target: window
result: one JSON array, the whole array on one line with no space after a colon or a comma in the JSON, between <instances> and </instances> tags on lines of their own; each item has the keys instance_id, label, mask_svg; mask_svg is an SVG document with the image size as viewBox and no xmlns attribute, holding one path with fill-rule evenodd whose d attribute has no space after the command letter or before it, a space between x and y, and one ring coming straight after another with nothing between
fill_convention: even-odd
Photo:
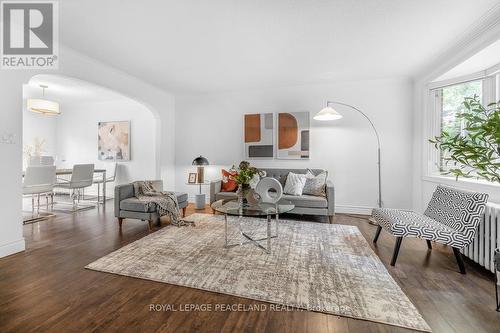
<instances>
[{"instance_id":1,"label":"window","mask_svg":"<svg viewBox=\"0 0 500 333\"><path fill-rule=\"evenodd\" d=\"M463 104L465 98L477 96L482 100L482 80L477 81L473 81L442 88L441 130L447 132L452 135L455 135L463 132L464 124L457 118L457 114L465 112L466 110Z\"/></svg>"},{"instance_id":2,"label":"window","mask_svg":"<svg viewBox=\"0 0 500 333\"><path fill-rule=\"evenodd\" d=\"M465 98L470 97L478 96L480 100L483 100L483 80L477 80L449 86L441 88L437 95L442 100L437 104L442 106L440 112L441 116L441 133L446 132L452 136L463 133L465 125L463 120L457 118L456 115L467 111L463 104ZM445 171L451 167L450 165L446 165L444 158L446 157L442 151L440 154L439 168L441 172Z\"/></svg>"}]
</instances>

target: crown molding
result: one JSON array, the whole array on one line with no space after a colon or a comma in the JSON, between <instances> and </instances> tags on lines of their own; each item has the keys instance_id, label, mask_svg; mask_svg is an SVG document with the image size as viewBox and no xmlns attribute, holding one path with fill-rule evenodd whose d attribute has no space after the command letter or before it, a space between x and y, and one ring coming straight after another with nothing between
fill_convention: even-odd
<instances>
[{"instance_id":1,"label":"crown molding","mask_svg":"<svg viewBox=\"0 0 500 333\"><path fill-rule=\"evenodd\" d=\"M476 53L494 42L500 38L500 2L485 13L481 18L470 25L451 48L449 48L428 65L415 76L415 82L418 84L424 84L437 78Z\"/></svg>"}]
</instances>

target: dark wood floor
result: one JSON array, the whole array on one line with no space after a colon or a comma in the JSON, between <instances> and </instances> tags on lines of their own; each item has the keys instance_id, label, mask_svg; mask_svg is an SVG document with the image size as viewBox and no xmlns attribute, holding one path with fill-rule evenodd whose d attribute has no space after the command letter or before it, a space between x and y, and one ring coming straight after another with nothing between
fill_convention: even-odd
<instances>
[{"instance_id":1,"label":"dark wood floor","mask_svg":"<svg viewBox=\"0 0 500 333\"><path fill-rule=\"evenodd\" d=\"M53 220L25 226L24 233L27 243L26 252L0 259L0 332L82 332L86 331L241 332L411 332L405 329L337 316L303 311L193 312L150 312L150 304L174 304L177 309L188 304L265 304L252 300L149 281L85 270L85 265L123 246L148 234L147 223L126 219L121 233L113 216L112 204L108 203L106 209L100 208L71 215L61 214ZM412 301L435 332L500 332L500 313L495 312L493 275L466 259L467 276L458 273L451 249L435 244L433 252L428 252L425 241L410 239L403 242L396 268L389 266L394 239L383 232L375 250L394 278ZM334 223L356 225L370 242L376 229L364 219L338 214ZM194 209L190 206L187 214L193 213Z\"/></svg>"}]
</instances>

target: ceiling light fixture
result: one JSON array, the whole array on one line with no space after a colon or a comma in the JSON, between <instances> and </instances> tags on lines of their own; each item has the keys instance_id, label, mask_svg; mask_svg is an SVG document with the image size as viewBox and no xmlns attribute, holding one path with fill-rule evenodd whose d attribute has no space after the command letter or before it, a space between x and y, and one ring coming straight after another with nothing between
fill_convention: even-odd
<instances>
[{"instance_id":1,"label":"ceiling light fixture","mask_svg":"<svg viewBox=\"0 0 500 333\"><path fill-rule=\"evenodd\" d=\"M42 89L42 99L28 99L27 104L27 108L32 112L39 113L45 115L61 115L59 103L57 102L44 99L45 95L45 89L49 87L45 85L39 85Z\"/></svg>"}]
</instances>

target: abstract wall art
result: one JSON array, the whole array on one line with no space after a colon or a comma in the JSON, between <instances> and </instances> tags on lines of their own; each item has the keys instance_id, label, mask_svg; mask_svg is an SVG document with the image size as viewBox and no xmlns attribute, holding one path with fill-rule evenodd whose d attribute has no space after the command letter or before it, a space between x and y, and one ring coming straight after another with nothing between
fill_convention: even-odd
<instances>
[{"instance_id":1,"label":"abstract wall art","mask_svg":"<svg viewBox=\"0 0 500 333\"><path fill-rule=\"evenodd\" d=\"M309 112L292 112L288 113L278 113L278 142L277 159L309 159L310 152L309 151L309 143L310 123Z\"/></svg>"},{"instance_id":2,"label":"abstract wall art","mask_svg":"<svg viewBox=\"0 0 500 333\"><path fill-rule=\"evenodd\" d=\"M244 141L245 159L274 158L274 113L265 113L261 114L244 114Z\"/></svg>"},{"instance_id":3,"label":"abstract wall art","mask_svg":"<svg viewBox=\"0 0 500 333\"><path fill-rule=\"evenodd\" d=\"M118 160L125 161L130 160L130 121L115 121L111 122L98 122L98 156L99 160Z\"/></svg>"}]
</instances>

